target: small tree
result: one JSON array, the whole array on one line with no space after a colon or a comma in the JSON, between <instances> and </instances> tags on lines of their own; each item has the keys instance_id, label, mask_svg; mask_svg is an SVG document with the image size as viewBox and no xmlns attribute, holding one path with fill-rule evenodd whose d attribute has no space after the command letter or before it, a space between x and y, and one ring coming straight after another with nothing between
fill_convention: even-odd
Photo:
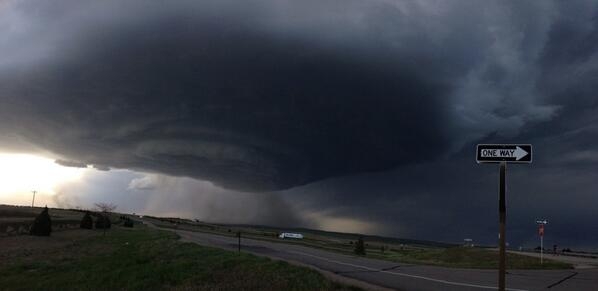
<instances>
[{"instance_id":1,"label":"small tree","mask_svg":"<svg viewBox=\"0 0 598 291\"><path fill-rule=\"evenodd\" d=\"M51 219L49 215L47 205L43 210L35 219L31 228L30 233L31 235L42 236L50 236L52 229L51 223Z\"/></svg>"},{"instance_id":2,"label":"small tree","mask_svg":"<svg viewBox=\"0 0 598 291\"><path fill-rule=\"evenodd\" d=\"M85 229L92 229L93 227L93 221L91 216L89 212L86 212L82 219L80 224L80 228Z\"/></svg>"},{"instance_id":3,"label":"small tree","mask_svg":"<svg viewBox=\"0 0 598 291\"><path fill-rule=\"evenodd\" d=\"M117 208L117 205L110 203L105 203L101 202L99 203L95 203L94 205L96 206L97 210L101 212L97 217L95 224L96 229L104 229L104 235L106 234L106 230L110 228L111 226L111 222L109 217L109 213L113 211Z\"/></svg>"},{"instance_id":4,"label":"small tree","mask_svg":"<svg viewBox=\"0 0 598 291\"><path fill-rule=\"evenodd\" d=\"M358 255L364 255L366 254L364 240L363 242L363 237L360 236L355 246L354 252Z\"/></svg>"},{"instance_id":5,"label":"small tree","mask_svg":"<svg viewBox=\"0 0 598 291\"><path fill-rule=\"evenodd\" d=\"M110 203L97 203L93 204L95 205L98 211L106 213L113 212L117 207L117 205Z\"/></svg>"}]
</instances>

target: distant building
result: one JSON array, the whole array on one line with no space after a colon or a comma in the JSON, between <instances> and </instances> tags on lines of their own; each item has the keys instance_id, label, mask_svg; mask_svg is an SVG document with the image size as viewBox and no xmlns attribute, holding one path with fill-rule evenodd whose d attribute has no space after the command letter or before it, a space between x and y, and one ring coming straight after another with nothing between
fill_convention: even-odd
<instances>
[{"instance_id":1,"label":"distant building","mask_svg":"<svg viewBox=\"0 0 598 291\"><path fill-rule=\"evenodd\" d=\"M284 232L279 235L279 238L283 239L286 238L303 239L303 235L302 234L294 233L288 233Z\"/></svg>"}]
</instances>

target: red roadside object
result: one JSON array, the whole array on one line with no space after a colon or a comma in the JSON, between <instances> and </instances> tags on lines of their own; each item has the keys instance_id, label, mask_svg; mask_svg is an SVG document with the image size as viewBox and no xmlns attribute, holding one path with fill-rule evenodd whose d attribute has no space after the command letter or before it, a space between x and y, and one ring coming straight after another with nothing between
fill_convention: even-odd
<instances>
[{"instance_id":1,"label":"red roadside object","mask_svg":"<svg viewBox=\"0 0 598 291\"><path fill-rule=\"evenodd\" d=\"M539 236L541 236L541 238L544 234L544 224L540 224L539 227Z\"/></svg>"}]
</instances>

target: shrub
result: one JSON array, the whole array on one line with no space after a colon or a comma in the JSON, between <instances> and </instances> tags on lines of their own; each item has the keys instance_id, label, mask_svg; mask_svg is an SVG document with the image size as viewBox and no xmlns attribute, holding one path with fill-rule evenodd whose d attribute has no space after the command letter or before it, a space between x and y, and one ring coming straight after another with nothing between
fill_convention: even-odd
<instances>
[{"instance_id":1,"label":"shrub","mask_svg":"<svg viewBox=\"0 0 598 291\"><path fill-rule=\"evenodd\" d=\"M134 225L133 221L132 220L127 218L126 220L125 218L124 225L123 223L124 227L128 227L132 228Z\"/></svg>"},{"instance_id":2,"label":"shrub","mask_svg":"<svg viewBox=\"0 0 598 291\"><path fill-rule=\"evenodd\" d=\"M365 248L364 242L362 237L360 237L355 245L355 247L354 252L358 255L366 255Z\"/></svg>"},{"instance_id":3,"label":"shrub","mask_svg":"<svg viewBox=\"0 0 598 291\"><path fill-rule=\"evenodd\" d=\"M50 234L52 230L51 219L48 212L48 208L46 206L43 211L36 217L31 228L30 233L31 235L42 236L50 236Z\"/></svg>"},{"instance_id":4,"label":"shrub","mask_svg":"<svg viewBox=\"0 0 598 291\"><path fill-rule=\"evenodd\" d=\"M93 221L91 216L89 212L86 212L82 219L80 224L80 228L85 229L92 229L93 227Z\"/></svg>"},{"instance_id":5,"label":"shrub","mask_svg":"<svg viewBox=\"0 0 598 291\"><path fill-rule=\"evenodd\" d=\"M108 229L111 227L111 223L109 218L105 215L99 214L97 217L95 224L95 228L98 229Z\"/></svg>"}]
</instances>

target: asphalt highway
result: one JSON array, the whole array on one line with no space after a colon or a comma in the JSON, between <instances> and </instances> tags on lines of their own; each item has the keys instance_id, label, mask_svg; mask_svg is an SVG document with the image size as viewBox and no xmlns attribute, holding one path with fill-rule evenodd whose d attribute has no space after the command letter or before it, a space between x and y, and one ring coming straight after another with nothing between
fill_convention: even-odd
<instances>
[{"instance_id":1,"label":"asphalt highway","mask_svg":"<svg viewBox=\"0 0 598 291\"><path fill-rule=\"evenodd\" d=\"M404 290L497 290L497 270L460 269L399 263L340 254L303 246L242 238L241 249L252 254L270 257L311 266L315 268L384 288ZM563 270L509 270L507 276L507 290L574 290L578 291L591 290L598 290L598 269ZM177 232L184 240L204 245L233 250L237 250L237 238L205 233L176 230L171 230Z\"/></svg>"}]
</instances>

